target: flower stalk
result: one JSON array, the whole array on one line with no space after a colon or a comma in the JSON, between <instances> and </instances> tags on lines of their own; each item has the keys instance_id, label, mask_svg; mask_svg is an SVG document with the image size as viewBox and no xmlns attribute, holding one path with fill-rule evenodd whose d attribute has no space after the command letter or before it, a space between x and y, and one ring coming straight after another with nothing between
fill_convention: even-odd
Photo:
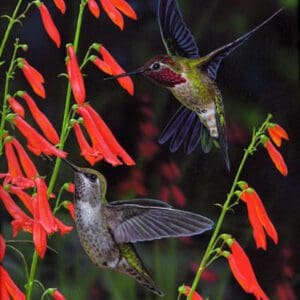
<instances>
[{"instance_id":1,"label":"flower stalk","mask_svg":"<svg viewBox=\"0 0 300 300\"><path fill-rule=\"evenodd\" d=\"M260 138L263 134L267 128L270 120L273 117L269 114L264 122L258 130L253 134L252 139L248 147L245 151L242 159L235 176L233 183L225 201L222 207L221 212L215 227L214 231L204 254L196 274L190 291L187 300L192 300L192 296L195 291L200 279L203 272L207 266L210 259L211 254L214 253L214 247L218 238L221 229L223 224L224 219L228 210L230 210L231 202L235 195L235 191L242 172L245 164L249 156L253 154L257 147L260 142Z\"/></svg>"}]
</instances>

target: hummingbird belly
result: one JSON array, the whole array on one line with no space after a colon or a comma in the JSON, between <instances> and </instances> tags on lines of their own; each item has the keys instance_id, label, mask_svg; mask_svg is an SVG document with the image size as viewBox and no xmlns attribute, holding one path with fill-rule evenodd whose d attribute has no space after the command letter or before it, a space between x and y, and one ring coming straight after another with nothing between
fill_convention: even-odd
<instances>
[{"instance_id":1,"label":"hummingbird belly","mask_svg":"<svg viewBox=\"0 0 300 300\"><path fill-rule=\"evenodd\" d=\"M114 269L118 265L120 258L120 252L107 227L105 220L101 219L101 214L99 210L91 205L87 202L76 202L76 224L77 230L79 237L80 242L84 250L89 257L96 266L101 268L105 268Z\"/></svg>"},{"instance_id":2,"label":"hummingbird belly","mask_svg":"<svg viewBox=\"0 0 300 300\"><path fill-rule=\"evenodd\" d=\"M188 81L186 83L178 84L174 88L170 88L172 93L179 102L191 110L196 112L201 121L208 130L209 130L211 137L218 138L218 131L216 121L216 109L215 104L209 92L205 88L205 86L197 87L192 86Z\"/></svg>"}]
</instances>

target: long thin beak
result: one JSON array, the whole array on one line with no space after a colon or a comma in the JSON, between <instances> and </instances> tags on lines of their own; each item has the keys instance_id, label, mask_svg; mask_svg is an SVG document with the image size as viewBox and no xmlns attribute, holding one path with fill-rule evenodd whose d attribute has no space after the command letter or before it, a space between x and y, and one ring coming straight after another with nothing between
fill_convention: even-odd
<instances>
[{"instance_id":1,"label":"long thin beak","mask_svg":"<svg viewBox=\"0 0 300 300\"><path fill-rule=\"evenodd\" d=\"M141 74L146 71L145 70L144 68L139 68L139 69L124 73L119 74L114 76L104 78L103 80L108 80L120 78L128 76Z\"/></svg>"},{"instance_id":2,"label":"long thin beak","mask_svg":"<svg viewBox=\"0 0 300 300\"><path fill-rule=\"evenodd\" d=\"M81 172L80 168L73 164L69 161L67 159L63 159L63 158L61 159L67 164L76 172Z\"/></svg>"}]
</instances>

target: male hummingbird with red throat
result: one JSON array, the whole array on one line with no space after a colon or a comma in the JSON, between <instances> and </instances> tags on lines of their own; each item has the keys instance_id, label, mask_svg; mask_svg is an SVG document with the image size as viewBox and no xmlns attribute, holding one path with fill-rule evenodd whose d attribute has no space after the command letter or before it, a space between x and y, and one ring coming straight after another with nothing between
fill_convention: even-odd
<instances>
[{"instance_id":1,"label":"male hummingbird with red throat","mask_svg":"<svg viewBox=\"0 0 300 300\"><path fill-rule=\"evenodd\" d=\"M159 139L159 143L163 144L170 140L169 148L171 152L176 152L183 144L186 153L189 154L194 151L201 140L201 146L204 153L209 152L213 144L220 148L228 170L230 170L230 162L228 154L228 144L226 134L226 129L224 109L221 93L216 83L217 73L220 65L223 59L244 43L248 39L279 13L282 9L279 10L259 25L247 33L233 41L215 50L204 56L200 56L198 48L193 35L184 22L176 0L160 0L158 7L158 21L163 43L167 51L167 55L159 55L152 58L141 67L133 71L106 78L107 79L119 78L130 75L141 74L150 79L159 85L169 90L182 105L171 119L163 131Z\"/></svg>"}]
</instances>

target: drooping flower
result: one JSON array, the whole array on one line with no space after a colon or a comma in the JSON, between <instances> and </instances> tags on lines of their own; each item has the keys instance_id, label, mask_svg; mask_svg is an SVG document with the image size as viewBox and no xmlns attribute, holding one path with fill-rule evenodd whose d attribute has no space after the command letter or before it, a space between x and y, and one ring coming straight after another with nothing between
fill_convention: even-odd
<instances>
[{"instance_id":1,"label":"drooping flower","mask_svg":"<svg viewBox=\"0 0 300 300\"><path fill-rule=\"evenodd\" d=\"M81 152L81 154L92 166L97 162L103 159L103 155L99 152L101 151L96 150L91 146L90 145L86 139L81 129L80 125L76 122L73 125L74 130L76 138L80 148Z\"/></svg>"},{"instance_id":2,"label":"drooping flower","mask_svg":"<svg viewBox=\"0 0 300 300\"><path fill-rule=\"evenodd\" d=\"M54 3L56 7L60 10L62 14L64 14L66 10L66 6L64 0L53 0Z\"/></svg>"},{"instance_id":3,"label":"drooping flower","mask_svg":"<svg viewBox=\"0 0 300 300\"><path fill-rule=\"evenodd\" d=\"M57 226L55 222L53 214L49 204L47 193L47 187L43 179L39 177L38 176L35 180L37 191L37 204L38 214L39 218L38 221L43 227L45 231L49 234L53 233L57 230Z\"/></svg>"},{"instance_id":4,"label":"drooping flower","mask_svg":"<svg viewBox=\"0 0 300 300\"><path fill-rule=\"evenodd\" d=\"M23 177L23 173L20 166L17 158L13 149L12 142L10 141L6 141L4 146L5 148L5 153L7 161L8 166L8 170L9 174L13 177Z\"/></svg>"},{"instance_id":5,"label":"drooping flower","mask_svg":"<svg viewBox=\"0 0 300 300\"><path fill-rule=\"evenodd\" d=\"M271 123L268 128L268 132L272 140L276 145L276 146L280 147L282 143L282 139L289 140L288 134L287 133L281 126L277 124Z\"/></svg>"},{"instance_id":6,"label":"drooping flower","mask_svg":"<svg viewBox=\"0 0 300 300\"><path fill-rule=\"evenodd\" d=\"M33 223L33 219L26 215L14 201L10 196L7 191L6 192L2 186L0 186L0 198L2 201L7 211L13 219L13 221L11 222L13 230L13 237L15 237L18 233L20 229L21 229L28 232L32 232Z\"/></svg>"},{"instance_id":7,"label":"drooping flower","mask_svg":"<svg viewBox=\"0 0 300 300\"><path fill-rule=\"evenodd\" d=\"M28 149L36 155L39 156L42 152L46 155L54 155L61 158L65 158L67 154L65 154L67 153L56 148L52 145L22 118L17 115L13 117L15 118L10 119L18 129L23 136L27 139L27 145Z\"/></svg>"},{"instance_id":8,"label":"drooping flower","mask_svg":"<svg viewBox=\"0 0 300 300\"><path fill-rule=\"evenodd\" d=\"M242 191L240 195L240 199L246 203L247 207L249 220L251 225L253 229L253 234L256 244L257 248L261 248L265 250L267 248L265 231L271 237L275 244L279 243L278 242L278 235L276 230L274 226L269 218L262 202L259 196L254 189L249 188L247 184L245 184Z\"/></svg>"},{"instance_id":9,"label":"drooping flower","mask_svg":"<svg viewBox=\"0 0 300 300\"><path fill-rule=\"evenodd\" d=\"M98 44L94 46L97 51L101 54L105 63L106 63L111 67L112 73L114 76L125 72L124 70L107 50L104 46ZM134 86L132 81L130 77L126 76L127 77L117 78L117 80L122 87L131 95L135 94L134 93Z\"/></svg>"},{"instance_id":10,"label":"drooping flower","mask_svg":"<svg viewBox=\"0 0 300 300\"><path fill-rule=\"evenodd\" d=\"M113 75L112 70L109 64L108 64L104 61L102 60L98 57L94 55L93 54L90 58L90 59L100 70L109 75Z\"/></svg>"},{"instance_id":11,"label":"drooping flower","mask_svg":"<svg viewBox=\"0 0 300 300\"><path fill-rule=\"evenodd\" d=\"M55 291L53 293L53 299L56 300L65 300L66 298L57 290L59 289L55 289Z\"/></svg>"},{"instance_id":12,"label":"drooping flower","mask_svg":"<svg viewBox=\"0 0 300 300\"><path fill-rule=\"evenodd\" d=\"M257 280L250 261L246 254L240 245L237 241L233 239L228 239L230 240L225 240L230 248L231 252L223 251L223 255L227 258L229 265L234 276L237 281L244 290L245 292L253 294L258 300L265 300L269 299L264 292L260 286Z\"/></svg>"},{"instance_id":13,"label":"drooping flower","mask_svg":"<svg viewBox=\"0 0 300 300\"><path fill-rule=\"evenodd\" d=\"M93 15L95 16L93 17L99 18L100 14L100 9L96 1L94 0L88 0L88 6L89 10L92 14Z\"/></svg>"},{"instance_id":14,"label":"drooping flower","mask_svg":"<svg viewBox=\"0 0 300 300\"><path fill-rule=\"evenodd\" d=\"M285 162L281 154L276 148L268 137L264 136L262 136L261 139L264 146L266 148L269 155L275 166L278 170L283 176L287 176L288 172L288 170Z\"/></svg>"},{"instance_id":15,"label":"drooping flower","mask_svg":"<svg viewBox=\"0 0 300 300\"><path fill-rule=\"evenodd\" d=\"M64 207L69 211L70 215L74 221L75 219L75 208L72 202L68 201L64 201L63 204Z\"/></svg>"},{"instance_id":16,"label":"drooping flower","mask_svg":"<svg viewBox=\"0 0 300 300\"><path fill-rule=\"evenodd\" d=\"M9 104L14 113L18 114L19 115L23 118L25 117L25 111L23 107L14 97L10 96L9 96L7 101L8 101Z\"/></svg>"},{"instance_id":17,"label":"drooping flower","mask_svg":"<svg viewBox=\"0 0 300 300\"><path fill-rule=\"evenodd\" d=\"M112 4L125 15L130 18L134 20L137 20L137 16L135 12L131 6L124 0L111 0Z\"/></svg>"},{"instance_id":18,"label":"drooping flower","mask_svg":"<svg viewBox=\"0 0 300 300\"><path fill-rule=\"evenodd\" d=\"M64 189L69 192L72 193L76 192L75 191L75 184L70 182L64 184Z\"/></svg>"},{"instance_id":19,"label":"drooping flower","mask_svg":"<svg viewBox=\"0 0 300 300\"><path fill-rule=\"evenodd\" d=\"M2 234L0 234L0 262L2 262L3 258L4 258L6 249L6 245L4 237L3 238Z\"/></svg>"},{"instance_id":20,"label":"drooping flower","mask_svg":"<svg viewBox=\"0 0 300 300\"><path fill-rule=\"evenodd\" d=\"M22 166L22 168L25 173L27 177L27 178L31 179L35 178L38 174L38 172L34 164L19 141L15 138L13 136L12 140L12 144L16 150L17 151L19 160Z\"/></svg>"},{"instance_id":21,"label":"drooping flower","mask_svg":"<svg viewBox=\"0 0 300 300\"><path fill-rule=\"evenodd\" d=\"M112 21L114 23L122 30L123 30L124 26L124 20L122 15L116 8L112 3L110 0L100 0L101 3L104 10L108 16Z\"/></svg>"},{"instance_id":22,"label":"drooping flower","mask_svg":"<svg viewBox=\"0 0 300 300\"><path fill-rule=\"evenodd\" d=\"M90 115L93 119L97 127L97 128L102 135L106 143L113 153L115 154L125 162L125 164L131 166L135 164L134 160L133 160L121 146L118 142L109 128L98 113L89 105L87 105L86 108Z\"/></svg>"},{"instance_id":23,"label":"drooping flower","mask_svg":"<svg viewBox=\"0 0 300 300\"><path fill-rule=\"evenodd\" d=\"M0 279L1 277L0 284L0 298L4 300L12 299L15 300L25 300L25 295L17 286L12 279L9 274L4 268L1 264L0 267Z\"/></svg>"},{"instance_id":24,"label":"drooping flower","mask_svg":"<svg viewBox=\"0 0 300 300\"><path fill-rule=\"evenodd\" d=\"M35 3L37 6L39 10L41 17L43 25L46 31L49 36L54 42L59 49L61 42L60 34L47 8L44 3L39 1L35 1ZM61 5L61 3L60 2L60 7L63 8Z\"/></svg>"},{"instance_id":25,"label":"drooping flower","mask_svg":"<svg viewBox=\"0 0 300 300\"><path fill-rule=\"evenodd\" d=\"M18 95L23 98L26 102L29 109L34 119L39 126L41 130L45 136L50 142L54 144L58 144L59 142L59 137L55 129L49 120L44 113L40 111L35 102L30 96L27 92L19 92Z\"/></svg>"},{"instance_id":26,"label":"drooping flower","mask_svg":"<svg viewBox=\"0 0 300 300\"><path fill-rule=\"evenodd\" d=\"M22 71L25 77L35 93L36 94L45 100L46 94L43 84L44 82L44 79L40 72L38 71L33 67L24 59L19 59L18 62L18 66Z\"/></svg>"},{"instance_id":27,"label":"drooping flower","mask_svg":"<svg viewBox=\"0 0 300 300\"><path fill-rule=\"evenodd\" d=\"M85 100L86 96L86 94L84 82L82 74L76 57L75 51L72 45L68 43L67 47L68 59L67 57L66 65L70 83L74 97L77 103L79 104L83 104Z\"/></svg>"},{"instance_id":28,"label":"drooping flower","mask_svg":"<svg viewBox=\"0 0 300 300\"><path fill-rule=\"evenodd\" d=\"M187 296L188 296L191 290L191 287L190 287L186 285L183 285L179 287L178 290L179 293L184 295ZM203 297L195 291L194 291L191 297L191 300L203 300Z\"/></svg>"},{"instance_id":29,"label":"drooping flower","mask_svg":"<svg viewBox=\"0 0 300 300\"><path fill-rule=\"evenodd\" d=\"M31 214L34 214L33 200L32 196L31 196L25 192L21 189L13 185L11 185L9 189L9 192L15 195L19 198L26 208Z\"/></svg>"}]
</instances>

